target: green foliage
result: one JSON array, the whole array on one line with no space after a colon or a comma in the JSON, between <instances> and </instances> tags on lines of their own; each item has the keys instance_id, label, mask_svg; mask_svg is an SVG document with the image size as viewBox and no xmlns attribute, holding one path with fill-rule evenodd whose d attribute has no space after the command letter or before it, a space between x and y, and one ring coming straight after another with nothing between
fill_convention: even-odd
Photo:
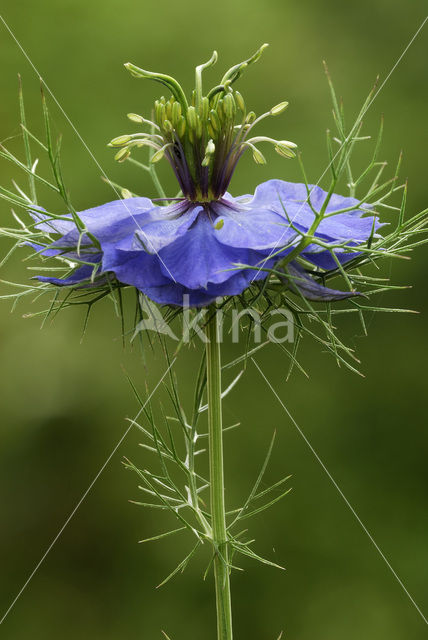
<instances>
[{"instance_id":1,"label":"green foliage","mask_svg":"<svg viewBox=\"0 0 428 640\"><path fill-rule=\"evenodd\" d=\"M188 554L158 586L162 586L177 574L182 573L201 545L207 543L213 546L212 558L205 572L206 576L218 551L215 545L211 524L211 515L206 506L204 495L210 488L209 481L196 469L196 460L206 452L203 444L209 434L199 430L200 422L208 408L204 401L207 380L205 353L202 357L195 382L193 403L188 417L180 400L178 382L171 369L166 388L174 415L167 415L162 408L163 428L157 426L152 403L144 400L130 379L130 383L143 412L147 426L138 422L133 423L144 436L145 441L141 445L143 449L154 455L157 460L159 471L140 468L127 459L124 463L125 467L137 474L141 482L139 489L146 497L141 501L131 501L136 505L169 512L179 523L179 527L149 537L139 542L155 541L187 531L196 541ZM228 512L228 544L230 549L228 569L239 569L232 562L233 555L237 553L276 568L283 568L255 553L251 547L254 541L246 537L247 530L239 530L241 522L262 512L279 501L289 493L291 488L283 489L290 476L285 477L266 488L261 489L274 444L274 435L257 479L246 500L242 506ZM221 394L225 398L235 385L235 381ZM225 365L225 369L237 365L236 361ZM224 433L239 426L232 425L224 429ZM165 346L166 360L171 363ZM241 378L241 372L235 380ZM181 437L178 443L177 434Z\"/></svg>"}]
</instances>

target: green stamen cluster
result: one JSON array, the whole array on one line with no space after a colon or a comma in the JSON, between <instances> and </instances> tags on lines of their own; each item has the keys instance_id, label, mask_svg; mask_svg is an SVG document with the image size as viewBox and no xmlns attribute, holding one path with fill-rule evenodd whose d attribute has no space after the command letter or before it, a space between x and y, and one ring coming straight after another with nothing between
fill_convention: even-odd
<instances>
[{"instance_id":1,"label":"green stamen cluster","mask_svg":"<svg viewBox=\"0 0 428 640\"><path fill-rule=\"evenodd\" d=\"M231 87L249 65L258 60L267 45L263 45L252 57L228 70L219 84L204 96L202 89L202 72L216 63L218 54L214 52L209 61L195 68L195 87L189 102L177 81L170 76L146 71L128 63L124 66L137 78L152 78L165 86L172 94L168 100L163 96L155 102L152 121L135 114L128 114L130 121L149 126L152 131L120 136L112 140L109 145L120 148L115 157L118 161L126 161L134 147L148 147L153 150L150 162L156 162L165 157L171 165L180 185L184 198L192 201L205 202L219 199L226 191L238 162L245 151L250 149L256 163L263 164L267 161L257 145L263 142L271 143L279 154L286 158L294 157L295 144L285 140L275 140L266 136L248 137L253 127L266 117L279 115L289 104L284 101L259 117L252 111L247 111L244 99L240 93Z\"/></svg>"}]
</instances>

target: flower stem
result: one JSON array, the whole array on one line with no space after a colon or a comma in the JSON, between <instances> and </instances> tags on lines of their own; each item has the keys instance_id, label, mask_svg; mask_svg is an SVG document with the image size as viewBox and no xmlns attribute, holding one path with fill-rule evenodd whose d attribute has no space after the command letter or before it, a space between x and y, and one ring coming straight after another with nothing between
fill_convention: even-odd
<instances>
[{"instance_id":1,"label":"flower stem","mask_svg":"<svg viewBox=\"0 0 428 640\"><path fill-rule=\"evenodd\" d=\"M207 388L208 402L209 459L210 469L210 492L212 523L212 535L215 554L214 563L217 617L217 640L232 640L232 619L229 566L224 493L223 433L222 428L221 371L221 360L219 335L218 315L212 307L213 314L207 325L206 332L208 340L206 347Z\"/></svg>"}]
</instances>

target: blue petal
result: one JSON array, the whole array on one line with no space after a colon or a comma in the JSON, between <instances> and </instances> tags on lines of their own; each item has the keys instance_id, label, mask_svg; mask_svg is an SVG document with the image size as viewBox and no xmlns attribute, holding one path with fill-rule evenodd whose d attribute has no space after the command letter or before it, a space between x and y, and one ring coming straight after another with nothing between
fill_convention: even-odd
<instances>
[{"instance_id":1,"label":"blue petal","mask_svg":"<svg viewBox=\"0 0 428 640\"><path fill-rule=\"evenodd\" d=\"M88 247L84 245L81 246L81 250L78 254L77 251L67 251L61 244L61 239L47 246L32 242L25 242L25 246L31 246L40 255L47 258L56 257L66 259L72 262L79 262L81 261L97 263L101 261L103 254L93 247Z\"/></svg>"},{"instance_id":2,"label":"blue petal","mask_svg":"<svg viewBox=\"0 0 428 640\"><path fill-rule=\"evenodd\" d=\"M116 255L116 259L115 263L110 265L107 270L103 263L103 269L113 272L117 279L121 282L135 287L144 292L147 287L154 287L163 286L171 282L171 278L166 277L161 270L161 264L157 256L150 255L142 251L119 251Z\"/></svg>"},{"instance_id":3,"label":"blue petal","mask_svg":"<svg viewBox=\"0 0 428 640\"><path fill-rule=\"evenodd\" d=\"M290 275L289 282L290 289L296 291L308 300L325 302L343 300L351 297L360 296L360 292L350 291L341 291L328 288L320 284L313 278L305 272L306 271L293 261L286 267Z\"/></svg>"},{"instance_id":4,"label":"blue petal","mask_svg":"<svg viewBox=\"0 0 428 640\"><path fill-rule=\"evenodd\" d=\"M150 254L142 250L136 251L117 250L111 253L108 262L104 254L103 268L114 272L117 278L142 290L150 286L163 286L168 283L172 283L179 288L183 286L192 289L207 289L211 285L222 284L233 278L235 290L239 284L241 292L256 275L253 270L236 267L236 264L255 266L260 264L264 256L258 252L227 247L218 242L215 235L216 231L207 215L203 211L188 232L155 255ZM265 277L265 272L261 272L258 278Z\"/></svg>"},{"instance_id":5,"label":"blue petal","mask_svg":"<svg viewBox=\"0 0 428 640\"><path fill-rule=\"evenodd\" d=\"M99 286L101 283L99 278L97 282L90 282L94 272L95 265L84 265L74 270L72 274L65 278L59 278L44 276L37 276L37 281L46 282L60 286L69 286L79 284L85 284L85 286ZM99 272L95 275L98 276Z\"/></svg>"},{"instance_id":6,"label":"blue petal","mask_svg":"<svg viewBox=\"0 0 428 640\"><path fill-rule=\"evenodd\" d=\"M137 229L151 219L151 211L158 208L153 205L152 201L147 198L129 198L106 203L102 205L79 212L78 215L89 231L93 235L100 241L109 239L115 242L129 235L133 236ZM79 232L70 214L66 214L71 220L53 220L44 214L40 214L44 222L37 226L41 229L53 233L60 233L63 237L56 243L62 246L75 246L79 239ZM86 238L83 242L87 244L91 241Z\"/></svg>"},{"instance_id":7,"label":"blue petal","mask_svg":"<svg viewBox=\"0 0 428 640\"><path fill-rule=\"evenodd\" d=\"M314 221L315 215L307 201L307 190L304 184L297 184L276 180L271 180L258 186L253 196L232 197L227 193L220 201L207 204L181 202L165 207L155 206L148 198L134 198L112 202L78 213L88 230L100 243L103 254L95 254L90 237L81 239L81 255L77 257L75 249L80 236L72 219L51 221L42 211L32 216L39 221L39 229L63 235L42 252L46 256L60 255L70 259L82 257L95 262L102 260L101 273L112 273L121 282L135 287L156 302L183 306L187 301L182 297L187 295L190 306L204 306L219 297L239 294L254 281L267 277L266 271L255 271L238 265L270 268L279 260L281 248L284 255L295 247ZM373 216L363 217L358 200L333 195L326 213L352 208L350 212L335 215L323 220L315 234L327 244L357 246L366 241L379 226ZM294 262L289 267L291 275L298 273L299 280L289 285L311 300L337 300L357 294L332 290L322 286ZM312 242L303 252L302 257L323 269L337 268L336 263L327 250ZM40 280L62 285L83 283L87 287L93 271L92 266L84 265L75 270L67 279L39 277ZM312 207L319 212L327 195L321 188L309 186ZM333 251L343 265L358 254L337 248Z\"/></svg>"},{"instance_id":8,"label":"blue petal","mask_svg":"<svg viewBox=\"0 0 428 640\"><path fill-rule=\"evenodd\" d=\"M230 247L218 241L217 231L206 213L202 212L192 227L182 236L159 252L159 257L163 274L192 289L205 288L210 284L216 284L223 283L237 273L234 267L237 263L255 265L261 260L262 256L256 252L245 249L238 249Z\"/></svg>"},{"instance_id":9,"label":"blue petal","mask_svg":"<svg viewBox=\"0 0 428 640\"><path fill-rule=\"evenodd\" d=\"M371 237L374 225L375 232L380 227L380 223L372 216L368 217L358 217L354 212L338 214L326 219L322 220L315 233L316 236L334 242L349 242L364 243Z\"/></svg>"},{"instance_id":10,"label":"blue petal","mask_svg":"<svg viewBox=\"0 0 428 640\"><path fill-rule=\"evenodd\" d=\"M275 210L271 197L264 200L259 197L259 186L255 195L249 202L244 202L242 197L232 200L224 199L210 206L217 218L217 224L216 237L220 243L233 247L259 250L274 249L286 246L299 235L290 226L283 210Z\"/></svg>"},{"instance_id":11,"label":"blue petal","mask_svg":"<svg viewBox=\"0 0 428 640\"><path fill-rule=\"evenodd\" d=\"M371 205L363 204L354 198L333 194L326 209L326 214L332 214L343 209L353 208L349 212L332 215L322 220L316 230L315 235L328 241L346 241L365 242L370 236L375 225L375 232L381 226L373 216L365 216L365 212L360 208L369 209ZM252 205L268 206L269 200L271 209L278 212L286 212L286 220L294 226L304 231L308 230L315 219L315 215L308 202L308 193L305 184L292 183L279 180L270 180L257 188ZM318 186L308 185L310 201L315 211L319 212L328 194Z\"/></svg>"},{"instance_id":12,"label":"blue petal","mask_svg":"<svg viewBox=\"0 0 428 640\"><path fill-rule=\"evenodd\" d=\"M303 183L294 183L276 179L273 179L259 185L255 193L254 200L258 202L265 202L269 200L273 203L275 202L282 207L282 203L286 206L300 205L304 205L311 211L310 203L317 213L321 210L327 196L327 192L317 185L308 184L307 186ZM361 202L355 198L342 196L337 194L332 194L325 212L330 213L344 209L352 208L354 214L361 215L363 212L359 210ZM306 222L312 222L313 218L313 212L311 216ZM364 205L364 208L369 209L372 205Z\"/></svg>"},{"instance_id":13,"label":"blue petal","mask_svg":"<svg viewBox=\"0 0 428 640\"><path fill-rule=\"evenodd\" d=\"M39 212L29 211L29 213L33 219L37 223L35 226L38 230L50 233L64 235L73 229L76 226L70 216L70 220L59 219L46 214L44 209L38 206Z\"/></svg>"},{"instance_id":14,"label":"blue petal","mask_svg":"<svg viewBox=\"0 0 428 640\"><path fill-rule=\"evenodd\" d=\"M166 305L198 307L209 305L217 299L227 296L239 295L249 284L252 278L258 279L266 277L266 273L262 272L255 278L253 271L247 270L246 273L252 275L243 279L243 272L232 276L225 282L218 284L209 284L206 289L192 289L176 283L170 282L166 285L154 287L143 287L142 292L155 302Z\"/></svg>"},{"instance_id":15,"label":"blue petal","mask_svg":"<svg viewBox=\"0 0 428 640\"><path fill-rule=\"evenodd\" d=\"M281 216L283 224L290 226L290 221L292 221L294 226L302 230L307 231L314 219L314 215L307 203L303 204L307 196L305 185L296 183L291 183L276 179L273 179L260 184L256 189L254 196L250 203L253 208L268 209L274 212ZM289 208L294 206L299 207L294 211L294 216L290 214ZM295 214L298 210L298 216Z\"/></svg>"},{"instance_id":16,"label":"blue petal","mask_svg":"<svg viewBox=\"0 0 428 640\"><path fill-rule=\"evenodd\" d=\"M328 250L317 251L305 251L301 253L302 257L316 266L321 268L327 271L337 269L338 265L336 261ZM361 255L362 251L345 251L337 249L334 249L334 254L341 265L344 265L353 259Z\"/></svg>"},{"instance_id":17,"label":"blue petal","mask_svg":"<svg viewBox=\"0 0 428 640\"><path fill-rule=\"evenodd\" d=\"M128 250L131 249L143 249L150 253L156 253L173 242L178 238L182 237L186 233L198 216L203 210L200 205L190 205L187 203L179 203L164 207L155 207L151 212L151 217L140 226L135 229L135 234L133 238L128 237L118 244L119 248Z\"/></svg>"}]
</instances>

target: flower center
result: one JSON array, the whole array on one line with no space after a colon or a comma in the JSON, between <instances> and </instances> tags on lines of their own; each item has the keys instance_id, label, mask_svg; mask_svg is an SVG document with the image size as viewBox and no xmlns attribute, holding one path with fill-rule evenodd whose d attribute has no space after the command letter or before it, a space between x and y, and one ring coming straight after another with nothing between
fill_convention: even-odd
<instances>
[{"instance_id":1,"label":"flower center","mask_svg":"<svg viewBox=\"0 0 428 640\"><path fill-rule=\"evenodd\" d=\"M195 87L189 102L179 84L173 77L162 74L149 72L129 63L125 65L135 77L154 79L168 88L172 95L168 100L163 96L155 102L152 120L148 120L137 114L127 114L131 121L150 126L150 133L139 133L120 136L111 141L111 146L120 148L115 157L119 162L130 158L132 148L148 146L151 151L151 162L155 163L164 157L168 160L178 181L184 198L192 202L209 202L219 200L227 189L239 160L246 150L251 149L255 163L264 164L266 160L257 145L262 142L270 142L281 156L288 158L294 157L295 144L285 140L276 140L264 136L250 137L253 127L266 117L281 114L289 104L284 101L259 117L252 111L247 111L244 99L232 86L248 66L259 59L267 45L263 45L253 56L228 70L219 84L203 96L202 83L202 72L216 63L218 54L214 52L209 61L195 68Z\"/></svg>"}]
</instances>

